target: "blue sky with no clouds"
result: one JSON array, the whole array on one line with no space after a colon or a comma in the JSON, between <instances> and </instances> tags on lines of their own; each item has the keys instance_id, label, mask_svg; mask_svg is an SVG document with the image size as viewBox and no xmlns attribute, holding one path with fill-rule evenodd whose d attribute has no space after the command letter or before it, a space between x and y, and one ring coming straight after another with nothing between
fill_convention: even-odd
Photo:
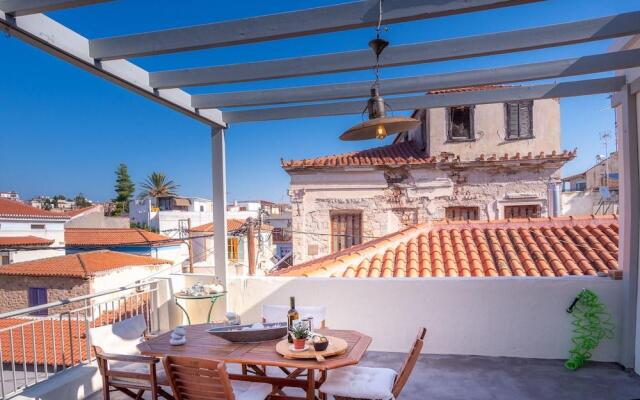
<instances>
[{"instance_id":1,"label":"blue sky with no clouds","mask_svg":"<svg viewBox=\"0 0 640 400\"><path fill-rule=\"evenodd\" d=\"M211 141L208 127L107 82L6 35L0 35L0 75L3 79L0 95L0 191L17 190L25 199L40 194L73 195L81 191L94 201L113 198L114 170L120 162L127 163L136 184L152 171L162 171L180 184L180 194L211 197ZM344 152L381 145L376 141L342 142L337 139L341 132L360 120L360 115L239 124L228 129L227 145L228 199L262 198L279 201L287 199L288 176L280 167L280 158L295 159ZM316 0L294 1L181 1L177 8L174 1L157 0L153 2L123 0L78 9L55 12L49 15L89 38L94 38L232 19L317 6L338 2ZM638 10L638 2L633 0L550 0L522 6L393 25L385 36L394 45L511 30L597 17ZM135 63L152 71L197 66L226 64L361 49L373 35L373 28L301 38L135 59ZM562 144L565 149L578 148L578 158L565 167L565 174L577 172L593 164L596 155L605 152L597 136L602 130L614 131L614 117L606 94L561 100ZM565 58L605 52L611 40L489 57L383 69L381 78L448 72ZM373 79L371 70L346 73L189 89L191 93L218 92Z\"/></svg>"}]
</instances>

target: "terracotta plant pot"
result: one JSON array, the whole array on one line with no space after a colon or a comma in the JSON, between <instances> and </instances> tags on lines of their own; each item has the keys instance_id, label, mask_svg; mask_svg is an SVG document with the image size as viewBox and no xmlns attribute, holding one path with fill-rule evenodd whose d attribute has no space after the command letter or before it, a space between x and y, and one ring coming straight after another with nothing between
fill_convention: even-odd
<instances>
[{"instance_id":1,"label":"terracotta plant pot","mask_svg":"<svg viewBox=\"0 0 640 400\"><path fill-rule=\"evenodd\" d=\"M306 339L294 339L293 344L294 342L294 349L299 350L303 349L305 347Z\"/></svg>"}]
</instances>

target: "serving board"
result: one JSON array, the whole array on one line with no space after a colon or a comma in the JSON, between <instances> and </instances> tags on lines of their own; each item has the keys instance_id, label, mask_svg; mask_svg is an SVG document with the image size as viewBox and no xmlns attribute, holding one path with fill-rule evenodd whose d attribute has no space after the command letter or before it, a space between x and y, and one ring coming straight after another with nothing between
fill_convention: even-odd
<instances>
[{"instance_id":1,"label":"serving board","mask_svg":"<svg viewBox=\"0 0 640 400\"><path fill-rule=\"evenodd\" d=\"M326 336L329 341L329 344L326 350L319 352L315 351L312 344L310 342L308 350L295 352L289 349L290 343L289 344L286 338L278 342L276 346L276 351L286 358L295 359L315 359L317 354L321 355L323 357L329 357L344 354L348 348L347 342L343 339L331 336Z\"/></svg>"}]
</instances>

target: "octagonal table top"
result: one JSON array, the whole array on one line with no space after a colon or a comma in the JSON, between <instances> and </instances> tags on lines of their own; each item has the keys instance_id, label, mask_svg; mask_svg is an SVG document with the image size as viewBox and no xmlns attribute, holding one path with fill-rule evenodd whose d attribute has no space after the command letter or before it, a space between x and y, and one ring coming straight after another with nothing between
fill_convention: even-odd
<instances>
[{"instance_id":1,"label":"octagonal table top","mask_svg":"<svg viewBox=\"0 0 640 400\"><path fill-rule=\"evenodd\" d=\"M348 347L345 353L340 355L329 357L323 362L319 362L314 359L289 359L284 357L276 352L276 345L280 339L271 341L255 343L234 343L210 334L206 331L214 326L212 324L199 324L185 327L187 341L184 345L176 346L169 345L170 331L139 344L138 347L142 354L163 357L169 355L221 360L228 363L275 366L295 368L325 370L358 364L372 341L371 337L353 330L320 329L316 331L327 336L333 336L342 338L347 342Z\"/></svg>"}]
</instances>

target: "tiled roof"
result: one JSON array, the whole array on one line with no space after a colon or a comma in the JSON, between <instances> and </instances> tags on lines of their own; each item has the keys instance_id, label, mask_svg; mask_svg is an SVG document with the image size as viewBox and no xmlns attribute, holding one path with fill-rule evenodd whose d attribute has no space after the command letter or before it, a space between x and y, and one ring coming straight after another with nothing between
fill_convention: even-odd
<instances>
[{"instance_id":1,"label":"tiled roof","mask_svg":"<svg viewBox=\"0 0 640 400\"><path fill-rule=\"evenodd\" d=\"M460 277L509 276L540 276L557 277L569 275L596 275L618 270L618 221L616 216L591 216L587 217L567 217L520 219L493 221L446 221L421 224L341 251L321 258L278 271L274 275L301 276L374 277Z\"/></svg>"},{"instance_id":2,"label":"tiled roof","mask_svg":"<svg viewBox=\"0 0 640 400\"><path fill-rule=\"evenodd\" d=\"M72 247L95 246L151 246L174 245L179 242L165 236L138 228L65 228L65 244Z\"/></svg>"},{"instance_id":3,"label":"tiled roof","mask_svg":"<svg viewBox=\"0 0 640 400\"><path fill-rule=\"evenodd\" d=\"M573 159L577 151L565 151L559 154L554 151L548 154L543 153L535 154L530 153L524 154L482 154L473 161L461 161L460 156L444 153L438 156L426 156L416 147L412 141L406 141L375 148L342 154L299 160L281 160L281 165L285 170L305 168L321 168L367 166L396 166L405 165L443 167L465 166L470 167L509 163L518 164L529 163L536 164L547 162L563 162Z\"/></svg>"},{"instance_id":4,"label":"tiled roof","mask_svg":"<svg viewBox=\"0 0 640 400\"><path fill-rule=\"evenodd\" d=\"M13 318L0 320L0 348L5 349L11 349L11 341L13 337L13 361L11 351L2 351L2 362L7 363L15 362L18 366L25 363L30 366L36 360L39 365L63 365L68 366L75 365L87 359L87 342L85 320L73 318L69 321L63 320L55 319ZM150 300L149 293L143 293L119 302L115 310L102 311L99 317L91 321L90 328L106 325L143 313L147 308ZM25 340L24 346L22 339L23 335ZM73 352L69 351L73 345ZM38 322L29 323L34 320Z\"/></svg>"},{"instance_id":5,"label":"tiled roof","mask_svg":"<svg viewBox=\"0 0 640 400\"><path fill-rule=\"evenodd\" d=\"M171 264L171 261L145 256L134 255L130 254L105 250L85 252L69 255L40 259L0 266L0 275L29 276L44 276L67 277L86 278L100 272L116 269L128 266L141 266L150 265Z\"/></svg>"},{"instance_id":6,"label":"tiled roof","mask_svg":"<svg viewBox=\"0 0 640 400\"><path fill-rule=\"evenodd\" d=\"M28 218L45 219L58 219L65 220L70 218L66 215L36 208L21 202L4 198L0 198L0 217Z\"/></svg>"},{"instance_id":7,"label":"tiled roof","mask_svg":"<svg viewBox=\"0 0 640 400\"><path fill-rule=\"evenodd\" d=\"M241 229L246 222L246 220L236 219L227 219L227 231L232 232ZM209 223L207 224L201 225L191 229L192 232L204 233L213 232L214 230L214 223ZM268 224L261 224L261 230L271 230L274 228Z\"/></svg>"},{"instance_id":8,"label":"tiled roof","mask_svg":"<svg viewBox=\"0 0 640 400\"><path fill-rule=\"evenodd\" d=\"M0 247L23 246L48 246L52 244L54 240L47 239L29 235L31 236L0 237Z\"/></svg>"}]
</instances>

